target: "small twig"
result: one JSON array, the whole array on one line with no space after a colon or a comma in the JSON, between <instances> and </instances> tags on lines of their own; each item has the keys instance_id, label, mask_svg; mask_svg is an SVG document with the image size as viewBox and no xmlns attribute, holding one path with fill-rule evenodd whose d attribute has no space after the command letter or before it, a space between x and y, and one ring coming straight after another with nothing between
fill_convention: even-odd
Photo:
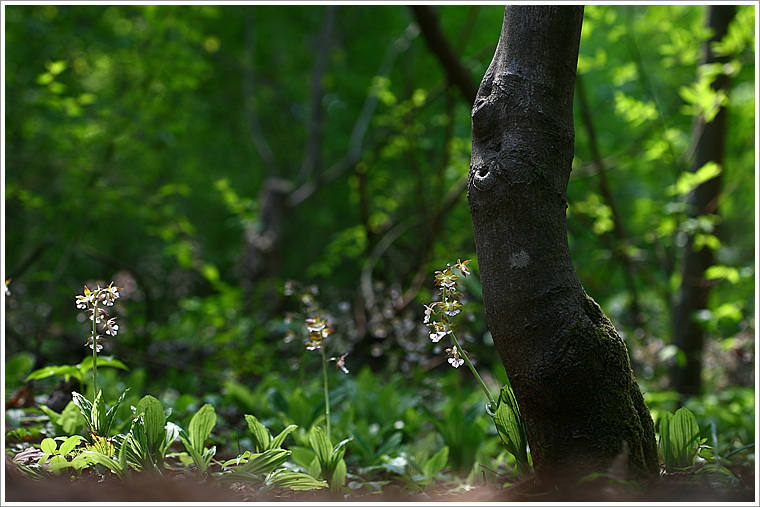
<instances>
[{"instance_id":1,"label":"small twig","mask_svg":"<svg viewBox=\"0 0 760 507\"><path fill-rule=\"evenodd\" d=\"M727 459L735 454L744 450L755 446L755 443L751 443L746 445L745 445L727 454L723 457L724 460L728 460Z\"/></svg>"},{"instance_id":2,"label":"small twig","mask_svg":"<svg viewBox=\"0 0 760 507\"><path fill-rule=\"evenodd\" d=\"M516 482L516 480L510 477L495 471L482 464L479 464L479 466L500 477L509 482L514 483ZM483 474L484 476L484 483L485 481L485 474Z\"/></svg>"}]
</instances>

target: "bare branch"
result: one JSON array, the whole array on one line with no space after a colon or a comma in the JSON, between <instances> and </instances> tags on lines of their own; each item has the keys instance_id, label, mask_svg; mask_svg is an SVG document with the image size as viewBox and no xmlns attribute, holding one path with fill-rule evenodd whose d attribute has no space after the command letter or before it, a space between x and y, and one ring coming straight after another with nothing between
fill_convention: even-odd
<instances>
[{"instance_id":1,"label":"bare branch","mask_svg":"<svg viewBox=\"0 0 760 507\"><path fill-rule=\"evenodd\" d=\"M302 182L307 180L319 166L321 150L323 116L322 100L323 94L322 81L327 65L331 43L334 23L336 6L328 5L326 9L326 18L316 53L317 57L311 81L311 117L308 124L308 136L298 180Z\"/></svg>"},{"instance_id":2,"label":"bare branch","mask_svg":"<svg viewBox=\"0 0 760 507\"><path fill-rule=\"evenodd\" d=\"M279 173L275 157L263 134L255 109L254 102L255 81L254 66L256 19L250 14L253 10L246 10L248 28L245 32L245 43L246 49L243 67L244 75L242 85L242 94L244 114L248 125L252 142L264 163L266 176L273 176Z\"/></svg>"},{"instance_id":3,"label":"bare branch","mask_svg":"<svg viewBox=\"0 0 760 507\"><path fill-rule=\"evenodd\" d=\"M323 185L332 182L351 168L361 159L362 147L366 133L378 102L378 97L369 92L354 125L349 143L349 148L344 157L318 176L310 179L304 183L291 194L288 199L288 205L293 208L307 199ZM410 25L405 31L403 35L393 42L388 48L378 71L377 77L385 77L389 75L397 56L408 48L410 42L420 33Z\"/></svg>"},{"instance_id":4,"label":"bare branch","mask_svg":"<svg viewBox=\"0 0 760 507\"><path fill-rule=\"evenodd\" d=\"M451 47L442 31L435 12L429 5L412 5L411 8L415 15L423 35L431 52L436 55L444 70L450 84L458 87L470 105L474 103L478 88L477 84L466 68L462 64L459 58Z\"/></svg>"}]
</instances>

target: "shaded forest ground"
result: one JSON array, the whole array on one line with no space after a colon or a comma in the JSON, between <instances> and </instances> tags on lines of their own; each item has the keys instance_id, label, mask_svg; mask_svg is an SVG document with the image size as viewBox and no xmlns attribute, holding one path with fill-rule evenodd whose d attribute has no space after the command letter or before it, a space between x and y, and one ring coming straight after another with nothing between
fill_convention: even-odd
<instances>
[{"instance_id":1,"label":"shaded forest ground","mask_svg":"<svg viewBox=\"0 0 760 507\"><path fill-rule=\"evenodd\" d=\"M258 492L250 486L244 485L234 488L198 480L195 476L179 473L162 478L140 475L125 481L107 479L102 482L94 475L73 482L61 477L53 477L40 481L30 480L6 461L6 478L5 501L24 502L80 502L84 501L123 502L365 502L564 502L602 501L651 502L755 502L756 476L736 473L742 483L734 488L710 482L707 477L700 478L693 473L669 474L644 480L622 481L604 477L578 484L536 485L531 478L515 485L488 484L482 483L469 488L456 488L440 483L416 494L402 494L402 484L386 486L380 493L356 492L339 496L324 490L305 491L279 490Z\"/></svg>"}]
</instances>

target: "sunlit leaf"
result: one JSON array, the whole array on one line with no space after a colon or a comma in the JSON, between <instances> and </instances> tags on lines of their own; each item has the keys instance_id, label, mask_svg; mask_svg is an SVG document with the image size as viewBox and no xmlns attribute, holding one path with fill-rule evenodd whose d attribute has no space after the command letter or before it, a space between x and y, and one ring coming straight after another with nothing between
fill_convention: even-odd
<instances>
[{"instance_id":1,"label":"sunlit leaf","mask_svg":"<svg viewBox=\"0 0 760 507\"><path fill-rule=\"evenodd\" d=\"M197 450L202 450L207 439L216 423L216 414L213 406L209 404L205 404L201 408L191 419L188 430L189 440L192 446Z\"/></svg>"}]
</instances>

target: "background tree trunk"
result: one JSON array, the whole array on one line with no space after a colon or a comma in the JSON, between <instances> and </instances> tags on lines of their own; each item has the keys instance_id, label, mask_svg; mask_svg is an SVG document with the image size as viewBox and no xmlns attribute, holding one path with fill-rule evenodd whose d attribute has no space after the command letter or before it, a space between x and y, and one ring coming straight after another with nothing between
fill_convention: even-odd
<instances>
[{"instance_id":1,"label":"background tree trunk","mask_svg":"<svg viewBox=\"0 0 760 507\"><path fill-rule=\"evenodd\" d=\"M657 471L658 465L653 422L633 374L625 344L601 309L584 291L571 261L566 230L566 192L574 151L573 94L583 12L583 6L507 6L497 50L481 84L472 112L473 143L468 193L483 293L484 309L493 338L516 395L525 424L538 481L554 482L558 476L585 474L605 470L628 442L631 469L641 475Z\"/></svg>"},{"instance_id":2,"label":"background tree trunk","mask_svg":"<svg viewBox=\"0 0 760 507\"><path fill-rule=\"evenodd\" d=\"M685 353L685 365L676 363L672 371L672 385L682 395L699 395L701 391L702 352L704 344L704 330L694 318L695 312L707 308L711 282L704 277L705 270L714 264L713 250L708 246L695 246L695 233L690 233L683 251L682 281L672 311L673 342ZM695 172L710 161L722 165L727 121L727 108L721 107L712 121L708 122L701 114L694 124L694 136L698 138L693 168ZM712 38L705 42L702 64L727 63L728 57L715 57L710 48L710 44L723 38L735 13L735 5L708 6L707 25L713 32ZM719 175L699 185L689 196L689 218L716 214L723 177ZM721 73L712 84L713 89L728 93L729 77Z\"/></svg>"}]
</instances>

